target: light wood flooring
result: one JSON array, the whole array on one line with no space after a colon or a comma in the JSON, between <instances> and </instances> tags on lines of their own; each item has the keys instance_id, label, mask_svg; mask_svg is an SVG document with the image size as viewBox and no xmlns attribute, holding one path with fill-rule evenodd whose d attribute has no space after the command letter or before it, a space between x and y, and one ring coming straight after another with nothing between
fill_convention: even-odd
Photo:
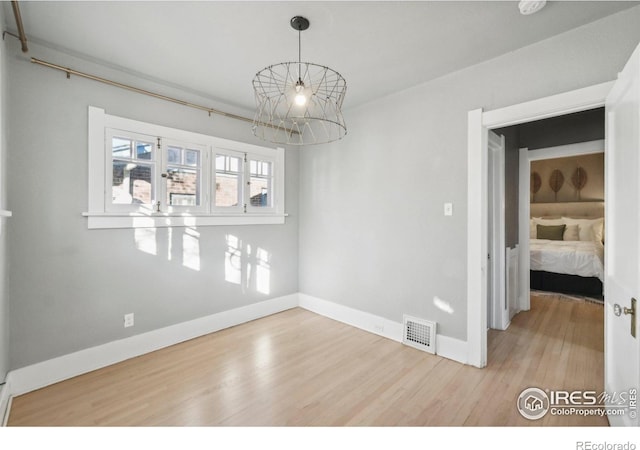
<instances>
[{"instance_id":1,"label":"light wood flooring","mask_svg":"<svg viewBox=\"0 0 640 450\"><path fill-rule=\"evenodd\" d=\"M532 311L516 315L508 331L489 332L489 364L481 370L420 351L298 308L215 333L129 360L14 398L8 425L21 426L265 426L408 426L467 425L473 426L538 425L574 425L607 426L607 418L548 415L539 421L529 421L521 417L516 408L516 399L523 389L531 386L553 389L586 389L603 390L603 308L599 305L544 296L531 298Z\"/></svg>"}]
</instances>

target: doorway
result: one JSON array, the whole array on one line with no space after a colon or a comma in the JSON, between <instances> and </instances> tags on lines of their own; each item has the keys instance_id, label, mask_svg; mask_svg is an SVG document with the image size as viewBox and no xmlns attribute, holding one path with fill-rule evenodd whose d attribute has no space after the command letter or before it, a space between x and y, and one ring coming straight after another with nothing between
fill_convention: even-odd
<instances>
[{"instance_id":1,"label":"doorway","mask_svg":"<svg viewBox=\"0 0 640 450\"><path fill-rule=\"evenodd\" d=\"M529 310L530 287L537 291L548 291L579 298L602 300L604 276L604 142L605 126L604 107L496 129L489 132L503 136L507 168L502 176L505 184L503 197L505 244L507 251L519 249L519 270L517 299L512 300L517 311ZM489 201L490 217L494 215ZM491 179L490 170L490 186L496 184ZM508 269L509 265L505 260L504 267ZM538 230L546 235L538 236ZM490 227L489 240L492 234Z\"/></svg>"},{"instance_id":2,"label":"doorway","mask_svg":"<svg viewBox=\"0 0 640 450\"><path fill-rule=\"evenodd\" d=\"M610 82L487 112L478 109L468 112L468 158L467 255L467 297L468 301L467 316L467 329L468 363L477 367L485 367L487 363L487 300L488 200L488 130L495 129L602 107L614 83Z\"/></svg>"}]
</instances>

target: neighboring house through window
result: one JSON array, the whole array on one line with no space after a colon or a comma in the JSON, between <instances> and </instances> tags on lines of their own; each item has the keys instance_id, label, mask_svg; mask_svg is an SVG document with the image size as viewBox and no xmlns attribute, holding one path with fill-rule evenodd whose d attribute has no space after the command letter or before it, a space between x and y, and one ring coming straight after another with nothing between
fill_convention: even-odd
<instances>
[{"instance_id":1,"label":"neighboring house through window","mask_svg":"<svg viewBox=\"0 0 640 450\"><path fill-rule=\"evenodd\" d=\"M89 107L89 210L86 214L89 228L118 228L160 226L182 226L248 224L271 224L284 223L284 149L263 147L107 115L101 108Z\"/></svg>"}]
</instances>

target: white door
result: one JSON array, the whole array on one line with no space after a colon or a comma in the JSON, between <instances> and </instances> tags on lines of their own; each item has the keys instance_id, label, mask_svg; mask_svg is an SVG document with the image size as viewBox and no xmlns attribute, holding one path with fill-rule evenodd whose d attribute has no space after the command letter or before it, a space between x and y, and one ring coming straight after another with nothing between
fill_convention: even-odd
<instances>
[{"instance_id":1,"label":"white door","mask_svg":"<svg viewBox=\"0 0 640 450\"><path fill-rule=\"evenodd\" d=\"M605 293L605 390L609 395L625 393L632 398L637 395L640 382L640 348L638 334L637 311L631 311L632 299L640 299L640 155L640 46L638 46L617 80L606 101L606 134L607 140L606 163L606 219L605 226L607 251L605 256L606 266ZM609 414L609 420L612 425L639 425L637 400L626 399L626 413L620 416ZM613 397L611 405L616 407L616 401L623 397Z\"/></svg>"},{"instance_id":2,"label":"white door","mask_svg":"<svg viewBox=\"0 0 640 450\"><path fill-rule=\"evenodd\" d=\"M505 138L489 130L488 139L488 166L489 188L488 202L489 210L489 234L488 247L489 251L488 278L487 322L489 328L505 330L509 322L508 311L506 301L505 228L505 202L504 198L505 186Z\"/></svg>"}]
</instances>

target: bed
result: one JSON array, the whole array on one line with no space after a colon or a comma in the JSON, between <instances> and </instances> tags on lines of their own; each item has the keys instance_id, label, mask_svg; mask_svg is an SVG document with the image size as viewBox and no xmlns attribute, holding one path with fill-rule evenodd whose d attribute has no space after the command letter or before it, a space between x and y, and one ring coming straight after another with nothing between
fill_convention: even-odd
<instances>
[{"instance_id":1,"label":"bed","mask_svg":"<svg viewBox=\"0 0 640 450\"><path fill-rule=\"evenodd\" d=\"M604 222L603 218L585 218L579 219L564 217L549 219L534 216L531 220L530 251L530 276L531 288L537 290L577 294L601 298L603 293L604 271L604 253L603 234Z\"/></svg>"},{"instance_id":2,"label":"bed","mask_svg":"<svg viewBox=\"0 0 640 450\"><path fill-rule=\"evenodd\" d=\"M604 247L601 242L591 241L575 241L530 239L530 255L531 287L538 290L580 294L592 296L601 296L603 291L604 273Z\"/></svg>"}]
</instances>

